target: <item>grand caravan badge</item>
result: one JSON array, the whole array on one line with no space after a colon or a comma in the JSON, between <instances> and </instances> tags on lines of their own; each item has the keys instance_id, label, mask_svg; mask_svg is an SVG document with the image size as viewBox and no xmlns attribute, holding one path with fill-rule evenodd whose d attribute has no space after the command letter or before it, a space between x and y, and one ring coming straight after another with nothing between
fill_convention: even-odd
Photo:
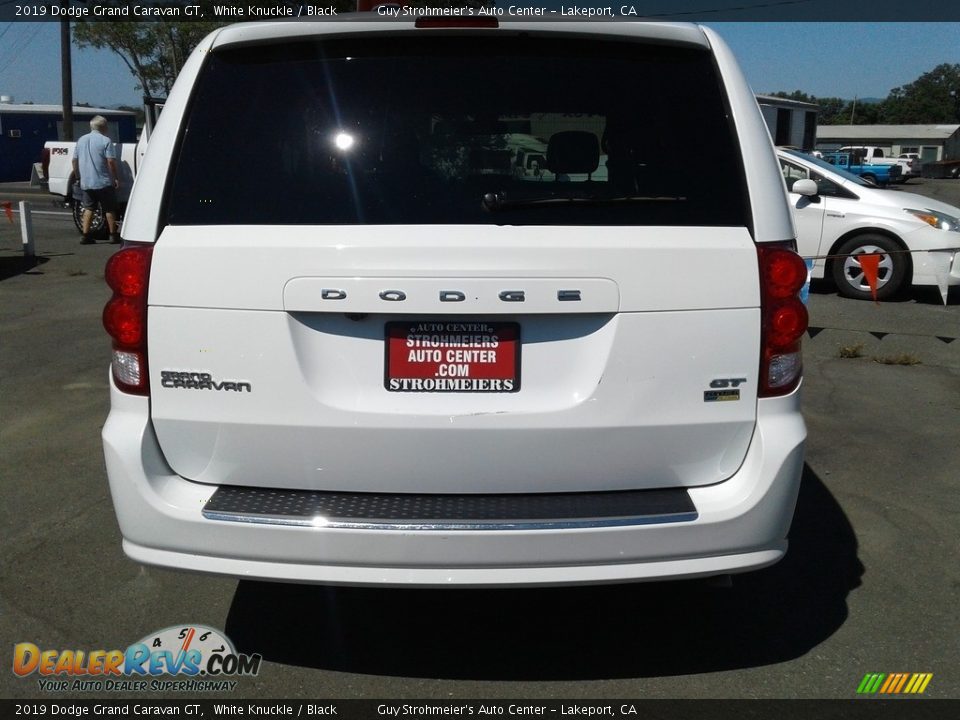
<instances>
[{"instance_id":1,"label":"grand caravan badge","mask_svg":"<svg viewBox=\"0 0 960 720\"><path fill-rule=\"evenodd\" d=\"M245 381L231 380L215 381L210 373L183 371L161 370L161 386L165 388L180 388L187 389L244 392L252 392L252 387L250 383Z\"/></svg>"}]
</instances>

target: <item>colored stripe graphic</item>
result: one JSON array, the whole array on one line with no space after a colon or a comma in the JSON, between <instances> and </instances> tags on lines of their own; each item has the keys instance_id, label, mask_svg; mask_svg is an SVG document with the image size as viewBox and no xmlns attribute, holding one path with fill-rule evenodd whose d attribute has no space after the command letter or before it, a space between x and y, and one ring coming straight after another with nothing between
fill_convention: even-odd
<instances>
[{"instance_id":1,"label":"colored stripe graphic","mask_svg":"<svg viewBox=\"0 0 960 720\"><path fill-rule=\"evenodd\" d=\"M923 694L933 677L933 673L866 673L857 688L857 694Z\"/></svg>"},{"instance_id":2,"label":"colored stripe graphic","mask_svg":"<svg viewBox=\"0 0 960 720\"><path fill-rule=\"evenodd\" d=\"M871 694L876 693L880 686L886 675L882 673L867 673L864 677L857 691L858 694Z\"/></svg>"}]
</instances>

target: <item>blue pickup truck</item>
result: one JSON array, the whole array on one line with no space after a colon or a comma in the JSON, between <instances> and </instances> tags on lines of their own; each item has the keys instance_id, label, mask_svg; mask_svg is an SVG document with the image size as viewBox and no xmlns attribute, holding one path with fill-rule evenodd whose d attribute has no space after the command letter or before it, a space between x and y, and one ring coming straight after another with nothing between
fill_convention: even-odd
<instances>
[{"instance_id":1,"label":"blue pickup truck","mask_svg":"<svg viewBox=\"0 0 960 720\"><path fill-rule=\"evenodd\" d=\"M822 159L827 162L854 174L858 175L865 180L879 186L884 186L891 182L900 182L902 171L901 165L896 164L874 164L866 163L861 155L848 153L823 153Z\"/></svg>"}]
</instances>

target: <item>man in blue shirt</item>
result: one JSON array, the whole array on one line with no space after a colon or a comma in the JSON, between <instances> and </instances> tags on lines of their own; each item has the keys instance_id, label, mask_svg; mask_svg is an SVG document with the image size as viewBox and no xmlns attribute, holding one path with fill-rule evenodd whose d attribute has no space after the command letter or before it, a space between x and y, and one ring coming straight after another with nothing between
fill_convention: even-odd
<instances>
[{"instance_id":1,"label":"man in blue shirt","mask_svg":"<svg viewBox=\"0 0 960 720\"><path fill-rule=\"evenodd\" d=\"M117 207L116 190L119 186L118 168L113 143L106 135L108 124L103 116L98 115L90 120L91 132L83 136L77 141L72 162L74 173L79 179L82 196L81 204L83 208L81 244L92 244L90 229L94 208L99 201L109 226L111 242L117 244L120 240L116 225L116 213Z\"/></svg>"}]
</instances>

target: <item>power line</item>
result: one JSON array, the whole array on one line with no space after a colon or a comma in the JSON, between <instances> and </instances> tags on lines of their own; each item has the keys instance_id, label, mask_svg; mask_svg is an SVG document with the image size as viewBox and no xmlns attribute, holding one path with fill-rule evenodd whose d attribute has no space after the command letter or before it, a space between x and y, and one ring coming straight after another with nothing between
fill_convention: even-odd
<instances>
[{"instance_id":1,"label":"power line","mask_svg":"<svg viewBox=\"0 0 960 720\"><path fill-rule=\"evenodd\" d=\"M45 26L42 24L38 24L33 29L32 33L28 36L22 36L15 41L15 46L10 49L10 56L6 63L0 66L0 73L4 72L20 55L30 44L39 32Z\"/></svg>"}]
</instances>

